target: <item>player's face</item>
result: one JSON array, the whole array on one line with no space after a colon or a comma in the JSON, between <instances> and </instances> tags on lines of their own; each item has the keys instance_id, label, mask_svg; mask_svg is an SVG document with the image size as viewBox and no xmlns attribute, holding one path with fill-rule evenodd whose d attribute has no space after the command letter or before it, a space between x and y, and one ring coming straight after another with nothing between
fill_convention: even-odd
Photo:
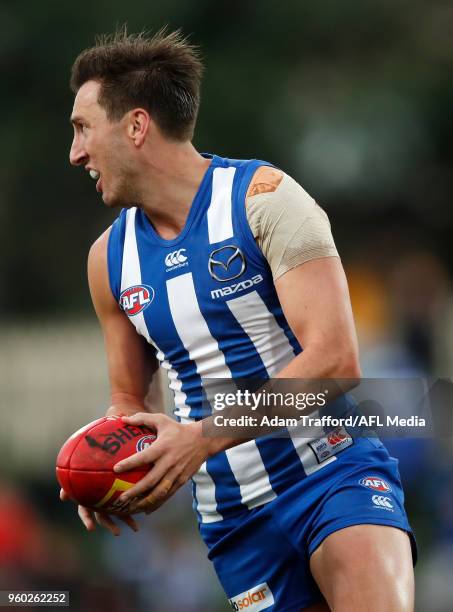
<instances>
[{"instance_id":1,"label":"player's face","mask_svg":"<svg viewBox=\"0 0 453 612\"><path fill-rule=\"evenodd\" d=\"M110 121L107 117L105 109L98 104L98 96L100 84L94 81L85 82L76 94L71 121L74 128L74 136L70 152L70 163L74 165L82 165L95 176L96 190L102 194L102 198L105 204L110 207L119 206L125 207L133 205L131 162L129 156L130 142L126 135L126 118L119 121Z\"/></svg>"}]
</instances>

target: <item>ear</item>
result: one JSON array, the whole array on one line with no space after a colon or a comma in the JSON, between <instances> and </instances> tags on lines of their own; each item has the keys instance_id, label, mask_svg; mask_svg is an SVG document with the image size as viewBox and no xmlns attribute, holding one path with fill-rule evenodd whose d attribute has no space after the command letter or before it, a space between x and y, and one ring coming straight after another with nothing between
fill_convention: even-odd
<instances>
[{"instance_id":1,"label":"ear","mask_svg":"<svg viewBox=\"0 0 453 612\"><path fill-rule=\"evenodd\" d=\"M150 117L148 112L142 108L138 108L130 111L128 119L128 135L134 142L135 146L140 147L144 143L150 124Z\"/></svg>"}]
</instances>

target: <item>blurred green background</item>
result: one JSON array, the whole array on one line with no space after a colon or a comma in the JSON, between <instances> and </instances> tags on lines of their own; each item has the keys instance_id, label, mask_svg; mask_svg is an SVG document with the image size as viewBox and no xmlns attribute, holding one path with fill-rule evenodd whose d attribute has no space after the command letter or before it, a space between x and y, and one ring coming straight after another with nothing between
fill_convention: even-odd
<instances>
[{"instance_id":1,"label":"blurred green background","mask_svg":"<svg viewBox=\"0 0 453 612\"><path fill-rule=\"evenodd\" d=\"M269 160L295 177L329 214L335 238L347 272L360 340L365 376L453 376L453 313L451 292L453 211L450 205L453 153L453 127L450 108L453 102L453 4L447 1L323 0L319 2L262 0L134 2L108 1L67 3L44 0L0 5L2 95L0 99L0 245L0 393L2 413L0 443L0 588L70 588L74 609L176 611L228 609L197 535L188 491L182 491L166 508L144 521L141 534L114 539L107 534L87 535L83 530L71 505L58 503L53 468L58 448L72 430L104 413L108 398L102 340L90 303L85 274L88 247L117 214L106 210L85 171L69 167L68 156L73 131L68 120L74 100L67 84L71 65L79 51L93 43L95 35L127 22L130 31L182 28L201 48L206 66L195 146L200 150L236 158L253 157ZM407 507L419 541L417 610L439 612L453 610L453 444L448 440L389 442L392 453L398 456L407 494Z\"/></svg>"}]
</instances>

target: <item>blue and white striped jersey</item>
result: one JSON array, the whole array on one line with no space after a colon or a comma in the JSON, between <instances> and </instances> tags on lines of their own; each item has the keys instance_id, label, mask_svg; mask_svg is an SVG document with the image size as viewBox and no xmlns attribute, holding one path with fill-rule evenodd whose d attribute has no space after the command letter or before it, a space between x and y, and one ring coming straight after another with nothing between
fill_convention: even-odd
<instances>
[{"instance_id":1,"label":"blue and white striped jersey","mask_svg":"<svg viewBox=\"0 0 453 612\"><path fill-rule=\"evenodd\" d=\"M210 379L247 378L266 379L275 375L302 349L284 317L274 286L269 266L255 242L246 217L245 196L252 177L258 167L270 164L256 160L233 160L211 155L212 161L200 185L182 232L173 240L165 240L158 235L144 212L138 208L123 209L111 228L108 247L109 278L113 294L140 334L156 349L156 356L168 375L170 389L174 392L175 416L184 423L202 417ZM246 442L208 459L193 479L194 505L200 521L206 523L214 522L271 501L290 485L336 459L334 455L321 464L308 444L308 439L295 436L286 438L262 438Z\"/></svg>"}]
</instances>

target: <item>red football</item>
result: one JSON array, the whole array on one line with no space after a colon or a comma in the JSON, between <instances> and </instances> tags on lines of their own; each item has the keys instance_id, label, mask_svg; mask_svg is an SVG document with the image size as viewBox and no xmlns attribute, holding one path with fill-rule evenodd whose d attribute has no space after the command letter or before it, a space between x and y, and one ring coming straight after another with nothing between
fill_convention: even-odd
<instances>
[{"instance_id":1,"label":"red football","mask_svg":"<svg viewBox=\"0 0 453 612\"><path fill-rule=\"evenodd\" d=\"M58 455L56 465L56 473L59 484L73 501L84 506L107 512L116 512L127 511L127 509L119 508L115 503L121 493L130 488L148 472L150 467L127 471L118 474L113 471L113 466L121 460L144 449L156 439L155 432L144 425L136 426L124 423L121 417L109 416L95 420L72 434L62 447Z\"/></svg>"}]
</instances>

